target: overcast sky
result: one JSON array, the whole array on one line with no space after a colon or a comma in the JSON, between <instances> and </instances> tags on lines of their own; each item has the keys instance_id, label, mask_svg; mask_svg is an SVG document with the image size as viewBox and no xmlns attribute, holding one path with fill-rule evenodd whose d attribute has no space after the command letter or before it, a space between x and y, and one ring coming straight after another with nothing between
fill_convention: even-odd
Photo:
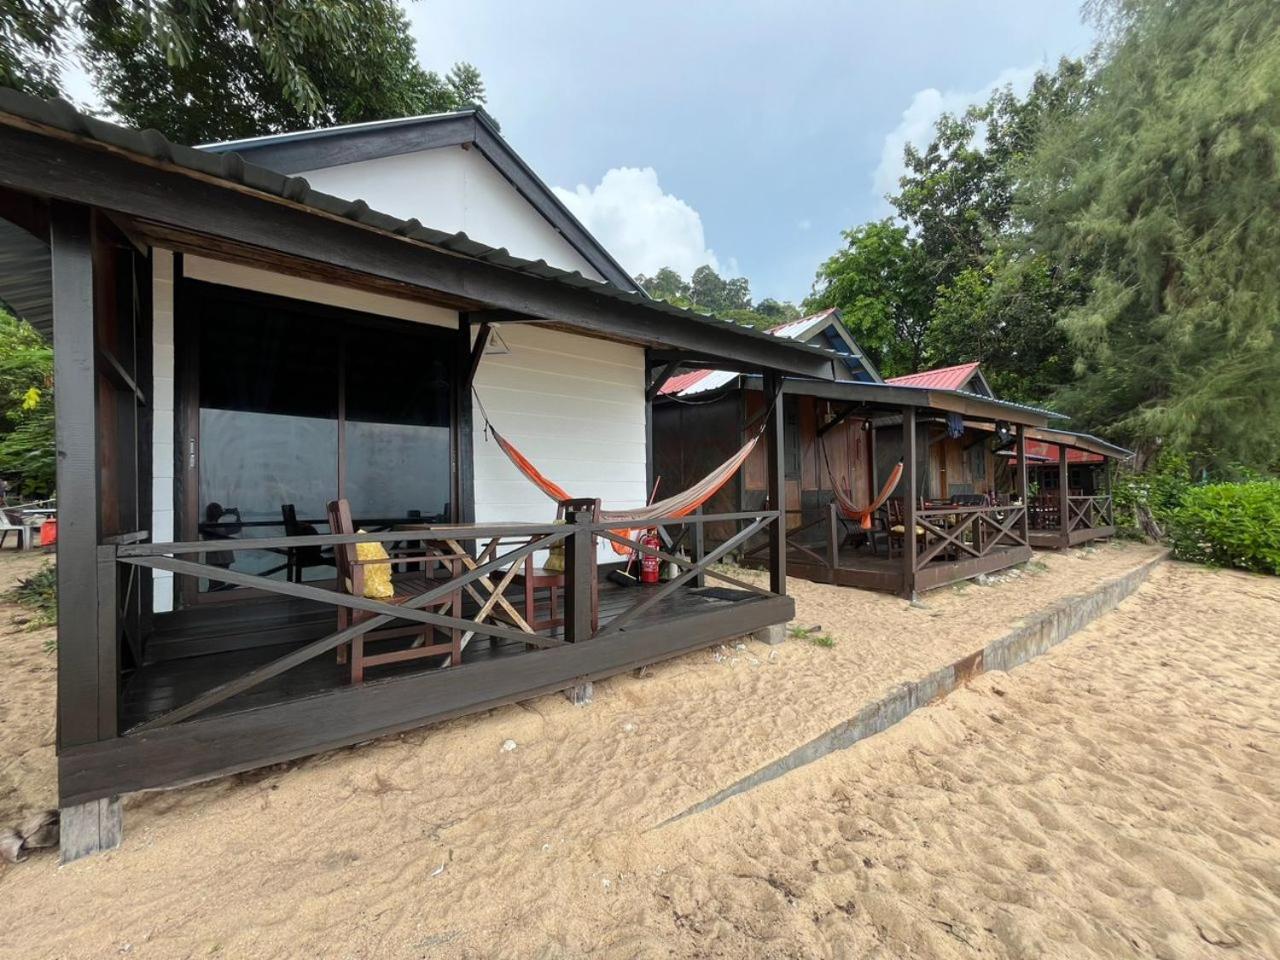
<instances>
[{"instance_id":1,"label":"overcast sky","mask_svg":"<svg viewBox=\"0 0 1280 960\"><path fill-rule=\"evenodd\" d=\"M489 105L509 141L630 271L648 273L666 263L687 274L703 261L750 278L754 296L798 300L808 292L816 266L838 246L840 230L888 212L882 196L895 187L904 141L925 142L937 113L980 99L997 83L1025 84L1037 68L1089 50L1091 35L1074 0L905 0L872 2L710 3L687 0L620 4L590 0L545 0L532 4L500 0L419 0L408 5L423 64L441 71L460 58L476 63L486 81Z\"/></svg>"},{"instance_id":2,"label":"overcast sky","mask_svg":"<svg viewBox=\"0 0 1280 960\"><path fill-rule=\"evenodd\" d=\"M896 187L904 142L927 143L936 116L983 99L998 84L1024 88L1037 69L1089 51L1092 32L1081 22L1077 0L882 0L709 3L696 0L653 0L625 5L604 0L421 0L406 3L423 64L443 72L460 59L479 66L487 87L488 105L509 141L633 275L671 265L687 276L702 262L750 279L754 297L799 300L809 291L816 268L840 244L840 231L890 211L883 196ZM66 77L73 98L94 102L87 76L72 66Z\"/></svg>"}]
</instances>

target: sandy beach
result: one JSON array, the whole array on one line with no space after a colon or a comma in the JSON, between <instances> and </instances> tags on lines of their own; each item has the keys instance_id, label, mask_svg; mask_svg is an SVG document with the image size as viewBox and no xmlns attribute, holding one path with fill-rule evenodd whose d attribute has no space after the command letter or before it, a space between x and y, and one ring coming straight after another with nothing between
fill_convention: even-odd
<instances>
[{"instance_id":1,"label":"sandy beach","mask_svg":"<svg viewBox=\"0 0 1280 960\"><path fill-rule=\"evenodd\" d=\"M291 764L176 791L128 798L124 848L59 869L51 853L0 872L9 933L0 943L2 957L204 956L462 957L507 956L1200 956L1236 942L1235 955L1267 955L1280 949L1273 918L1280 914L1280 703L1280 582L1230 573L1166 566L1121 609L1046 656L1009 674L988 675L888 732L699 815L660 828L665 819L823 731L886 689L972 651L1040 607L1132 568L1152 554L1148 548L1118 545L1046 556L1017 579L931 594L914 608L895 598L792 581L801 626L821 625L831 649L796 639L775 650L753 643L698 653L598 685L595 704L576 709L558 695ZM0 624L15 654L0 697L0 816L53 802L52 658L42 652L40 633L14 627L7 607ZM21 561L3 557L5 580Z\"/></svg>"}]
</instances>

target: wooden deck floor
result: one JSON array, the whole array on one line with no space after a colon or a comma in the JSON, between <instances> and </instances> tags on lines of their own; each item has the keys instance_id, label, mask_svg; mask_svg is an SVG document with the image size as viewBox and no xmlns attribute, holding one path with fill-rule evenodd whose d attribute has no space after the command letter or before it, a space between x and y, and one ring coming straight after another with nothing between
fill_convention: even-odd
<instances>
[{"instance_id":1,"label":"wooden deck floor","mask_svg":"<svg viewBox=\"0 0 1280 960\"><path fill-rule=\"evenodd\" d=\"M336 629L334 607L284 598L253 598L240 603L205 605L158 616L155 631L147 647L147 663L128 678L120 698L122 731L195 699L199 694L272 661ZM203 717L231 713L305 697L347 685L347 668L338 664L332 652L310 660L209 710ZM678 630L681 619L718 614L770 599L744 591L712 586L700 589L684 587L632 621L630 629L668 623ZM494 641L478 636L465 648L461 667L482 662L526 656L537 652L516 641ZM625 588L606 582L601 584L600 617L602 626L636 601L642 588ZM422 672L442 672L430 661L410 661L370 669L365 683ZM734 618L730 617L725 630L734 631ZM544 631L557 637L561 630Z\"/></svg>"}]
</instances>

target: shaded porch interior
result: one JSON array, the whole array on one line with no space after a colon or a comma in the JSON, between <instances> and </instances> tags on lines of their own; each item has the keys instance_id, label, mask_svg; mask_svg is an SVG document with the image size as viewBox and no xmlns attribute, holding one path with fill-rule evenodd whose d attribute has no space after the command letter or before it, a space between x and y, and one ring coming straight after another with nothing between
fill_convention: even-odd
<instances>
[{"instance_id":1,"label":"shaded porch interior","mask_svg":"<svg viewBox=\"0 0 1280 960\"><path fill-rule=\"evenodd\" d=\"M191 701L204 692L266 664L335 630L335 608L312 601L275 596L191 607L156 616L144 662L124 678L120 702L122 731ZM689 619L730 617L745 624L768 618L771 597L729 587L712 585L682 587L632 620L629 631L668 624L674 629L687 629ZM332 652L317 657L213 707L200 716L233 713L318 694L349 685L349 670ZM499 659L515 659L538 651L515 640L477 636L464 650L460 666L441 668L442 658L402 662L371 669L363 683L370 688L382 680L425 672L457 672L457 680L465 684L468 665ZM637 601L648 587L622 587L603 577L599 589L599 617L602 628ZM563 639L563 626L539 631L541 635ZM548 599L545 589L537 597L540 613L546 615ZM519 607L523 597L508 589L506 598ZM476 604L469 601L463 616L473 616Z\"/></svg>"}]
</instances>

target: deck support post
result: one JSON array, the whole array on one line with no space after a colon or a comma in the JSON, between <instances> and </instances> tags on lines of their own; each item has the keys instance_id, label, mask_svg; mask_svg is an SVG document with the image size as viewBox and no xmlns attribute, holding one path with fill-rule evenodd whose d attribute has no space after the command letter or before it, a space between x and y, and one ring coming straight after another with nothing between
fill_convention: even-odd
<instances>
[{"instance_id":1,"label":"deck support post","mask_svg":"<svg viewBox=\"0 0 1280 960\"><path fill-rule=\"evenodd\" d=\"M694 511L692 523L692 533L691 558L694 563L701 563L705 555L705 527L702 519L704 507L700 506ZM706 575L700 572L694 579L693 584L695 588L701 588L706 586Z\"/></svg>"},{"instance_id":2,"label":"deck support post","mask_svg":"<svg viewBox=\"0 0 1280 960\"><path fill-rule=\"evenodd\" d=\"M584 510L569 510L565 516L566 523L577 528L565 539L565 557L564 640L570 643L588 640L593 636L593 581L596 576L595 538L589 526L593 521L592 512Z\"/></svg>"},{"instance_id":3,"label":"deck support post","mask_svg":"<svg viewBox=\"0 0 1280 960\"><path fill-rule=\"evenodd\" d=\"M119 797L108 797L62 807L59 813L59 835L60 863L66 864L98 852L114 849L121 845L123 834L123 811Z\"/></svg>"},{"instance_id":4,"label":"deck support post","mask_svg":"<svg viewBox=\"0 0 1280 960\"><path fill-rule=\"evenodd\" d=\"M916 435L916 409L905 405L902 410L903 464L903 522L904 522L901 595L910 602L916 598L917 522L916 515L917 464Z\"/></svg>"},{"instance_id":5,"label":"deck support post","mask_svg":"<svg viewBox=\"0 0 1280 960\"><path fill-rule=\"evenodd\" d=\"M785 396L781 395L782 380L778 373L767 373L764 379L766 403L773 403L764 433L767 465L767 493L769 508L778 512L777 519L768 528L770 591L779 595L786 595L786 526L787 522L785 496L785 421L784 410Z\"/></svg>"},{"instance_id":6,"label":"deck support post","mask_svg":"<svg viewBox=\"0 0 1280 960\"><path fill-rule=\"evenodd\" d=\"M1017 493L1024 507L1020 524L1020 533L1024 543L1030 544L1029 520L1030 516L1030 506L1028 491L1028 468L1026 454L1026 425L1018 424L1016 433Z\"/></svg>"},{"instance_id":7,"label":"deck support post","mask_svg":"<svg viewBox=\"0 0 1280 960\"><path fill-rule=\"evenodd\" d=\"M1058 444L1058 453L1059 512L1060 516L1059 529L1059 543L1064 548L1070 545L1070 513L1068 455L1068 450L1065 444Z\"/></svg>"}]
</instances>

